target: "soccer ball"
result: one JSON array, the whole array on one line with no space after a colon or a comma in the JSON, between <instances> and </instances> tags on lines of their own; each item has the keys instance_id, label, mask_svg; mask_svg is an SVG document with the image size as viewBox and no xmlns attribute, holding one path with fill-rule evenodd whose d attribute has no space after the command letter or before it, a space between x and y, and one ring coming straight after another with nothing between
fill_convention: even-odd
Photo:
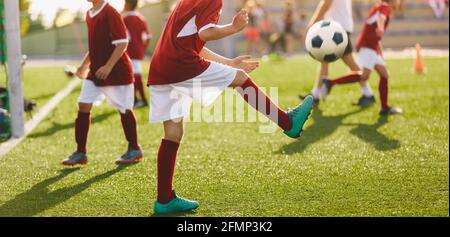
<instances>
[{"instance_id":1,"label":"soccer ball","mask_svg":"<svg viewBox=\"0 0 450 237\"><path fill-rule=\"evenodd\" d=\"M342 57L348 44L348 37L346 32L340 24L334 21L324 20L316 23L309 29L306 36L306 40L305 44L308 52L313 58L321 62L333 62L337 60Z\"/></svg>"}]
</instances>

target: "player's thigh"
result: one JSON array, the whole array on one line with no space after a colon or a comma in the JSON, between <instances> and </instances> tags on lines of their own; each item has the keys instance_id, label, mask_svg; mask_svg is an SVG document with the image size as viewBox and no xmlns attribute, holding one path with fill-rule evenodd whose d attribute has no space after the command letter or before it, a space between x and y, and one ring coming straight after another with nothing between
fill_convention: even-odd
<instances>
[{"instance_id":1,"label":"player's thigh","mask_svg":"<svg viewBox=\"0 0 450 237\"><path fill-rule=\"evenodd\" d=\"M102 92L110 102L112 105L118 109L120 113L125 114L128 110L132 110L134 105L134 84L130 84L128 85L112 86L104 87L100 88Z\"/></svg>"},{"instance_id":2,"label":"player's thigh","mask_svg":"<svg viewBox=\"0 0 450 237\"><path fill-rule=\"evenodd\" d=\"M93 104L98 101L102 100L102 93L101 91L92 81L88 80L84 80L82 86L80 95L78 99L78 103L79 109L82 112L88 113L91 109Z\"/></svg>"},{"instance_id":3,"label":"player's thigh","mask_svg":"<svg viewBox=\"0 0 450 237\"><path fill-rule=\"evenodd\" d=\"M356 71L360 71L360 67L359 66L356 62L352 53L351 53L344 55L342 59L345 64L351 69L349 70Z\"/></svg>"},{"instance_id":4,"label":"player's thigh","mask_svg":"<svg viewBox=\"0 0 450 237\"><path fill-rule=\"evenodd\" d=\"M193 99L177 90L173 85L157 85L153 86L150 86L150 122L155 123L159 123L172 120L175 121L179 121L184 118L189 117L190 113L190 109L192 105Z\"/></svg>"}]
</instances>

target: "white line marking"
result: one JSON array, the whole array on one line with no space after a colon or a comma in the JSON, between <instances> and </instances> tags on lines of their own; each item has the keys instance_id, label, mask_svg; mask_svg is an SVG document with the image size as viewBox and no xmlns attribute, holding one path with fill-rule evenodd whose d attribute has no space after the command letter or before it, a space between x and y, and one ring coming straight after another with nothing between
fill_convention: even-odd
<instances>
[{"instance_id":1,"label":"white line marking","mask_svg":"<svg viewBox=\"0 0 450 237\"><path fill-rule=\"evenodd\" d=\"M25 136L21 138L12 138L5 142L0 144L0 159L26 138L27 135L32 132L32 131L61 101L66 97L80 84L81 80L77 79L73 79L64 89L59 92L43 107L39 111L35 116L25 124Z\"/></svg>"}]
</instances>

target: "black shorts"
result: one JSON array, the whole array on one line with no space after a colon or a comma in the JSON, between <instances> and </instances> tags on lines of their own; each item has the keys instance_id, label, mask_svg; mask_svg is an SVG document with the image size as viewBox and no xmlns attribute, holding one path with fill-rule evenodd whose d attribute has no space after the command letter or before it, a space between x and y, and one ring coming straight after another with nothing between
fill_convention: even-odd
<instances>
[{"instance_id":1,"label":"black shorts","mask_svg":"<svg viewBox=\"0 0 450 237\"><path fill-rule=\"evenodd\" d=\"M347 32L348 40L348 44L344 52L344 55L347 55L353 53L353 46L351 38L351 33Z\"/></svg>"}]
</instances>

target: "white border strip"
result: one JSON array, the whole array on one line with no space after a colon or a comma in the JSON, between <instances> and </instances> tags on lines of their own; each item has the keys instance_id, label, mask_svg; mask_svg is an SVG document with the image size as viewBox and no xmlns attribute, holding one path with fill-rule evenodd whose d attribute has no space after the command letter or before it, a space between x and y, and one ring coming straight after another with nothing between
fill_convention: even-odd
<instances>
[{"instance_id":1,"label":"white border strip","mask_svg":"<svg viewBox=\"0 0 450 237\"><path fill-rule=\"evenodd\" d=\"M112 41L112 44L115 45L125 43L129 43L129 39L118 39L120 40L116 40Z\"/></svg>"},{"instance_id":2,"label":"white border strip","mask_svg":"<svg viewBox=\"0 0 450 237\"><path fill-rule=\"evenodd\" d=\"M36 115L34 115L32 119L28 121L25 125L25 136L21 138L12 138L5 142L0 144L0 159L26 138L26 137L56 106L76 88L80 84L81 80L77 79L73 79L64 89L59 92L43 107L39 111Z\"/></svg>"}]
</instances>

